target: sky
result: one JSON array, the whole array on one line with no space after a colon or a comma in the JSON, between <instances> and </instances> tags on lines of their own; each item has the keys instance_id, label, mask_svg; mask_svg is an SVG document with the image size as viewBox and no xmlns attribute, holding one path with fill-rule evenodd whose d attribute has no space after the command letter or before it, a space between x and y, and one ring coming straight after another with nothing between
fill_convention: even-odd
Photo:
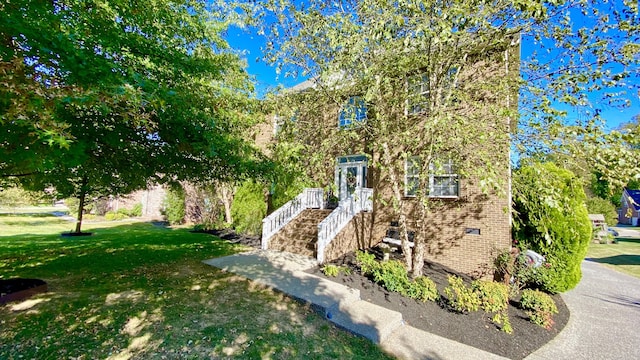
<instances>
[{"instance_id":1,"label":"sky","mask_svg":"<svg viewBox=\"0 0 640 360\"><path fill-rule=\"evenodd\" d=\"M282 74L277 74L275 67L268 65L263 58L263 49L266 45L264 37L258 35L255 28L248 28L242 29L235 27L231 27L226 34L226 38L230 46L239 52L241 56L247 63L247 71L253 77L258 98L263 98L268 91L274 90L279 86L289 88L307 79L302 77L297 78L287 77ZM607 106L601 106L601 116L606 122L606 129L611 130L618 128L621 124L632 121L633 116L640 114L640 91L634 93L628 92L625 97L631 101L631 106L623 109ZM539 48L532 39L525 36L522 40L521 53L523 60ZM569 112L568 119L585 119L584 109L579 110L566 106L557 106L562 110ZM590 94L590 100L596 100L598 93ZM640 84L635 84L636 89L640 88Z\"/></svg>"}]
</instances>

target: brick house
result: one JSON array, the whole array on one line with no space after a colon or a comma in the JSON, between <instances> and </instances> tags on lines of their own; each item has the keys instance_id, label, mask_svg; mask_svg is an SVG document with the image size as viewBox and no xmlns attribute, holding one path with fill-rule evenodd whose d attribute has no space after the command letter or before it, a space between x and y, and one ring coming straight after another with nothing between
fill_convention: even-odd
<instances>
[{"instance_id":1,"label":"brick house","mask_svg":"<svg viewBox=\"0 0 640 360\"><path fill-rule=\"evenodd\" d=\"M269 215L263 221L262 248L293 252L315 257L321 263L330 261L357 249L365 249L383 242L398 243L399 213L389 205L394 195L392 176L389 171L373 166L385 154L371 144L377 140L364 136L353 142L335 145L326 159L325 173L317 177L324 188L306 189L294 199ZM488 193L481 188L478 177L459 175L455 161L445 158L426 167L418 166L423 159L400 155L409 150L397 148L389 150L400 170L403 183L401 212L405 217L410 239L416 228L419 210L416 194L420 180L427 188L432 210L422 218L428 226L421 228L427 238L425 260L440 263L456 271L478 277L488 274L497 251L509 249L511 245L510 144L507 136L486 143L494 157L494 164L502 181L497 190ZM368 108L362 98L356 94L346 98L338 109L328 105L311 115L297 114L301 119L308 115L318 128L317 139L330 137L341 131L359 131L358 123L366 126ZM517 72L519 61L519 41L515 40L508 44L503 51L512 55L498 58L505 61L479 59L471 71L486 76L507 76L503 71ZM485 125L508 134L514 126L507 117L486 116ZM406 113L418 119L425 107L417 100L406 104ZM418 72L417 80L406 87L419 98L426 92ZM307 80L289 91L315 91L316 82ZM271 130L274 134L278 128L276 115ZM471 144L465 153L470 154L477 150ZM421 173L419 169L435 169L427 174ZM332 196L338 204L330 207ZM513 108L516 100L504 105ZM327 194L327 188L333 188L332 194Z\"/></svg>"},{"instance_id":2,"label":"brick house","mask_svg":"<svg viewBox=\"0 0 640 360\"><path fill-rule=\"evenodd\" d=\"M640 218L640 190L633 190L625 188L621 196L621 207L618 213L618 223L635 226L640 226L639 220Z\"/></svg>"}]
</instances>

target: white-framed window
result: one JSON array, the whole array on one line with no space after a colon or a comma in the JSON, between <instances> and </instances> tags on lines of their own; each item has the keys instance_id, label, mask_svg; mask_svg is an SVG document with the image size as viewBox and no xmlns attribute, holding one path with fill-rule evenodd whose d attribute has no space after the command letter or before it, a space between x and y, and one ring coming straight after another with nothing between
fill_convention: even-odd
<instances>
[{"instance_id":1,"label":"white-framed window","mask_svg":"<svg viewBox=\"0 0 640 360\"><path fill-rule=\"evenodd\" d=\"M443 162L434 161L430 164L428 177L429 185L429 197L442 198L455 198L459 196L459 189L458 176L455 170L455 166L452 160L449 159ZM405 196L410 197L415 197L420 187L420 179L421 161L419 157L415 156L407 157L405 164Z\"/></svg>"},{"instance_id":2,"label":"white-framed window","mask_svg":"<svg viewBox=\"0 0 640 360\"><path fill-rule=\"evenodd\" d=\"M458 177L453 160L448 159L443 162L432 162L429 167L429 197L459 197L459 190Z\"/></svg>"},{"instance_id":3,"label":"white-framed window","mask_svg":"<svg viewBox=\"0 0 640 360\"><path fill-rule=\"evenodd\" d=\"M421 162L418 156L412 156L408 157L405 163L405 196L412 197L416 196L419 188L420 180L420 176Z\"/></svg>"},{"instance_id":4,"label":"white-framed window","mask_svg":"<svg viewBox=\"0 0 640 360\"><path fill-rule=\"evenodd\" d=\"M364 100L361 96L351 96L347 101L342 107L339 114L338 121L339 128L343 128L351 126L352 124L365 122L367 118L367 109L366 104Z\"/></svg>"},{"instance_id":5,"label":"white-framed window","mask_svg":"<svg viewBox=\"0 0 640 360\"><path fill-rule=\"evenodd\" d=\"M430 89L429 76L425 73L421 73L415 75L409 76L407 80L408 91L407 106L407 113L411 115L429 112L430 96Z\"/></svg>"}]
</instances>

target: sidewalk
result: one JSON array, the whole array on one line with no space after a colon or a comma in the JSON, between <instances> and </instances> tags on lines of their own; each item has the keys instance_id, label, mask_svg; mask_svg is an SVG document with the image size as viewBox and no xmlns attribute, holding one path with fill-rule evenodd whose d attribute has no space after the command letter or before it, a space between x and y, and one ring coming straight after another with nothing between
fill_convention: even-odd
<instances>
[{"instance_id":1,"label":"sidewalk","mask_svg":"<svg viewBox=\"0 0 640 360\"><path fill-rule=\"evenodd\" d=\"M404 324L401 313L360 300L360 291L326 279L304 272L318 265L314 259L283 252L257 250L225 257L206 260L205 263L236 274L271 287L305 303L309 303L313 308L339 327L367 338L379 344L391 355L404 359L506 359L497 355L420 330Z\"/></svg>"},{"instance_id":2,"label":"sidewalk","mask_svg":"<svg viewBox=\"0 0 640 360\"><path fill-rule=\"evenodd\" d=\"M497 355L420 330L404 324L401 314L361 300L359 290L304 272L317 265L315 259L282 252L257 250L204 261L205 263L242 276L271 287L310 305L337 326L365 337L379 344L390 354L402 359L505 359ZM594 262L584 261L582 265L583 279L576 288L562 295L571 313L570 321L557 337L527 357L528 360L597 359L640 359L640 279L614 271Z\"/></svg>"}]
</instances>

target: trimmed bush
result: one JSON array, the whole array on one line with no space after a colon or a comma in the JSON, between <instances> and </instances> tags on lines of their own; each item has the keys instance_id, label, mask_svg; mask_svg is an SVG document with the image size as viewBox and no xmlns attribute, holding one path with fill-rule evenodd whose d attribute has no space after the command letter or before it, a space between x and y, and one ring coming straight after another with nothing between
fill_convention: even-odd
<instances>
[{"instance_id":1,"label":"trimmed bush","mask_svg":"<svg viewBox=\"0 0 640 360\"><path fill-rule=\"evenodd\" d=\"M530 318L530 321L547 329L551 328L553 324L553 314L557 314L558 310L556 305L552 298L547 294L537 290L527 289L522 292L522 297L520 303L523 310L525 310Z\"/></svg>"},{"instance_id":2,"label":"trimmed bush","mask_svg":"<svg viewBox=\"0 0 640 360\"><path fill-rule=\"evenodd\" d=\"M257 235L261 233L262 221L266 214L267 206L264 194L264 188L262 185L250 180L243 183L238 189L234 197L231 210L234 226L237 232L252 235Z\"/></svg>"},{"instance_id":3,"label":"trimmed bush","mask_svg":"<svg viewBox=\"0 0 640 360\"><path fill-rule=\"evenodd\" d=\"M410 287L410 283L406 269L401 261L393 260L388 260L390 261L379 262L377 268L373 270L373 275L374 281L382 284L387 290L397 292L407 297Z\"/></svg>"},{"instance_id":4,"label":"trimmed bush","mask_svg":"<svg viewBox=\"0 0 640 360\"><path fill-rule=\"evenodd\" d=\"M477 280L472 283L471 289L478 294L478 297L480 302L480 306L485 312L496 313L508 309L509 293L508 286L502 283L491 281Z\"/></svg>"},{"instance_id":5,"label":"trimmed bush","mask_svg":"<svg viewBox=\"0 0 640 360\"><path fill-rule=\"evenodd\" d=\"M515 212L513 234L521 250L531 249L546 257L548 265L537 272L534 282L545 291L553 293L566 291L576 286L581 278L580 265L586 254L591 237L592 227L584 202L585 194L580 179L567 170L561 169L552 163L536 164L522 168L514 173L514 206Z\"/></svg>"},{"instance_id":6,"label":"trimmed bush","mask_svg":"<svg viewBox=\"0 0 640 360\"><path fill-rule=\"evenodd\" d=\"M479 311L480 299L477 293L476 293L470 288L465 285L463 279L457 276L453 276L449 275L448 280L449 286L444 289L445 294L447 298L447 303L456 311L461 313L475 311Z\"/></svg>"},{"instance_id":7,"label":"trimmed bush","mask_svg":"<svg viewBox=\"0 0 640 360\"><path fill-rule=\"evenodd\" d=\"M141 217L142 215L142 209L143 207L141 203L137 203L131 208L129 212L129 216L136 217Z\"/></svg>"},{"instance_id":8,"label":"trimmed bush","mask_svg":"<svg viewBox=\"0 0 640 360\"><path fill-rule=\"evenodd\" d=\"M367 252L357 251L356 254L356 260L361 269L362 274L366 276L368 275L372 275L374 270L378 268L378 263L375 258L375 255Z\"/></svg>"},{"instance_id":9,"label":"trimmed bush","mask_svg":"<svg viewBox=\"0 0 640 360\"><path fill-rule=\"evenodd\" d=\"M127 218L128 216L124 213L119 211L117 212L110 211L105 214L105 220L109 221L122 220Z\"/></svg>"}]
</instances>

